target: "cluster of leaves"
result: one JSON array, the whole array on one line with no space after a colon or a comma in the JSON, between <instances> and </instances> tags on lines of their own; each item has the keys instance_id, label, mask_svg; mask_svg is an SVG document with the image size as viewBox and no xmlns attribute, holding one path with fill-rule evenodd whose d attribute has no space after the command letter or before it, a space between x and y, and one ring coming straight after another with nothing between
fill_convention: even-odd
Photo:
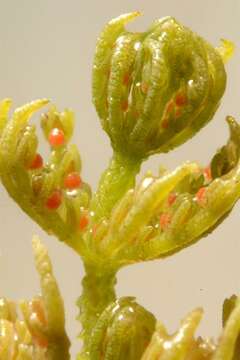
<instances>
[{"instance_id":1,"label":"cluster of leaves","mask_svg":"<svg viewBox=\"0 0 240 360\"><path fill-rule=\"evenodd\" d=\"M46 249L41 243L39 239L35 237L33 240L33 247L35 258L35 263L40 277L41 289L41 295L35 297L30 301L21 301L20 306L22 316L18 316L17 307L15 303L4 298L0 299L0 358L3 360L45 360L52 359L54 360L65 359L69 357L69 349L70 343L65 331L65 318L63 301L53 274L50 260Z\"/></svg>"},{"instance_id":2,"label":"cluster of leaves","mask_svg":"<svg viewBox=\"0 0 240 360\"><path fill-rule=\"evenodd\" d=\"M202 309L197 309L191 312L181 323L181 325L177 332L172 335L168 334L164 326L158 322L150 343L141 359L142 360L164 359L165 360L181 359L194 360L235 360L239 359L240 349L239 335L240 327L240 301L235 295L229 299L225 300L223 308L223 322L224 328L222 334L217 343L210 339L204 339L200 337L195 338L194 334L202 316Z\"/></svg>"},{"instance_id":3,"label":"cluster of leaves","mask_svg":"<svg viewBox=\"0 0 240 360\"><path fill-rule=\"evenodd\" d=\"M202 310L198 309L187 316L176 333L171 336L152 314L139 305L130 297L117 299L114 290L116 272L122 267L134 263L166 257L190 245L209 233L228 215L240 196L240 126L231 116L227 117L230 133L229 141L216 153L208 166L204 167L196 163L185 163L173 171L161 170L158 176L147 173L137 186L135 180L142 162L151 154L166 152L185 142L210 121L219 105L226 83L224 64L232 51L232 45L226 41L217 49L170 17L156 21L146 33L132 33L125 30L125 24L139 13L131 13L110 21L102 32L97 43L93 69L93 101L104 129L110 138L113 149L113 157L108 168L101 177L97 191L93 195L89 186L81 177L81 160L77 147L70 143L74 125L74 114L69 109L59 113L55 106L51 106L46 113L41 115L42 130L51 150L48 161L44 161L38 150L38 141L35 131L35 126L29 123L30 117L49 102L45 99L35 101L18 109L10 116L11 100L5 99L0 104L0 178L8 193L24 211L48 233L52 234L75 250L82 257L86 272L83 282L83 292L78 302L83 330L82 337L84 346L78 360L146 360L151 359L226 360L237 359L239 347L240 304L235 298L226 301L224 307L224 331L218 343L194 337L194 332L201 318ZM6 300L1 301L0 344L0 354L2 360L39 359L69 359L69 343L64 330L64 311L61 297L53 275L47 251L36 238L33 242L37 269L41 280L42 296L21 304L23 320L17 317L14 304Z\"/></svg>"},{"instance_id":4,"label":"cluster of leaves","mask_svg":"<svg viewBox=\"0 0 240 360\"><path fill-rule=\"evenodd\" d=\"M51 234L55 234L60 240L64 241L74 248L78 246L76 239L81 229L78 225L85 222L85 209L88 205L91 194L89 186L80 179L81 162L78 151L75 145L67 145L72 134L74 122L74 114L69 110L59 113L53 105L48 112L42 116L41 122L44 134L51 145L51 154L48 162L44 163L42 157L37 151L38 141L35 131L35 126L28 123L31 115L49 102L45 99L35 101L17 109L9 120L8 117L11 101L7 99L0 102L0 128L1 132L0 147L0 166L1 180L10 195L31 218L35 221L46 231Z\"/></svg>"}]
</instances>

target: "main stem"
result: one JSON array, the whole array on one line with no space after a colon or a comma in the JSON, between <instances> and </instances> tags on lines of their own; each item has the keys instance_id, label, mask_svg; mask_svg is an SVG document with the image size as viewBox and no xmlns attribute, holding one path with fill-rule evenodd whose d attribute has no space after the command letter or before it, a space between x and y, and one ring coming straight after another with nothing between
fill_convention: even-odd
<instances>
[{"instance_id":1,"label":"main stem","mask_svg":"<svg viewBox=\"0 0 240 360\"><path fill-rule=\"evenodd\" d=\"M80 359L88 359L89 347L89 342L92 330L96 324L98 318L106 307L116 299L116 294L114 289L116 282L116 272L112 271L102 272L101 269L95 269L85 265L86 274L82 281L82 294L79 299L80 316L79 316L82 326L83 351Z\"/></svg>"},{"instance_id":2,"label":"main stem","mask_svg":"<svg viewBox=\"0 0 240 360\"><path fill-rule=\"evenodd\" d=\"M83 351L78 359L81 360L89 359L89 349L91 333L99 317L109 304L116 300L116 296L114 287L116 283L116 271L107 266L112 262L106 258L106 266L102 267L91 266L85 263L86 274L82 281L82 294L79 300L80 316L79 316L82 326ZM108 167L104 172L101 177L98 188L94 196L90 207L94 214L94 221L97 222L103 218L109 218L112 210L115 205L130 188L134 187L136 176L139 172L141 161L127 157L115 152Z\"/></svg>"},{"instance_id":3,"label":"main stem","mask_svg":"<svg viewBox=\"0 0 240 360\"><path fill-rule=\"evenodd\" d=\"M95 219L97 220L106 217L108 218L111 213L112 209L117 202L130 188L134 187L136 177L139 171L142 160L129 158L119 153L115 152L112 158L108 167L104 172L101 177L98 188L93 198L91 206L91 210L95 213Z\"/></svg>"}]
</instances>

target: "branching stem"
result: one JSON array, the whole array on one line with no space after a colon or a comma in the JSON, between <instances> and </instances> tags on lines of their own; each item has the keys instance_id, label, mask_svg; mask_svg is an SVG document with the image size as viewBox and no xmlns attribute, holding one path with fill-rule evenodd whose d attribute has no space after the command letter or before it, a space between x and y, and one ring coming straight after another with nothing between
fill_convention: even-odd
<instances>
[{"instance_id":1,"label":"branching stem","mask_svg":"<svg viewBox=\"0 0 240 360\"><path fill-rule=\"evenodd\" d=\"M114 154L107 169L104 172L101 177L98 188L94 196L92 201L91 208L95 213L95 218L100 219L104 217L108 217L110 214L112 209L116 203L130 188L134 187L136 177L140 169L140 166L142 161L134 159L128 158L118 153L114 153Z\"/></svg>"}]
</instances>

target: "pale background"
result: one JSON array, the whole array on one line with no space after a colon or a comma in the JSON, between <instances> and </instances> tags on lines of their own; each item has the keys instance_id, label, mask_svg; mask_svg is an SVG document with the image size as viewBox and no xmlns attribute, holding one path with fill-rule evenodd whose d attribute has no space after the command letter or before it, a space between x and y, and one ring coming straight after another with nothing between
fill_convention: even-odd
<instances>
[{"instance_id":1,"label":"pale background","mask_svg":"<svg viewBox=\"0 0 240 360\"><path fill-rule=\"evenodd\" d=\"M144 167L157 171L160 162L169 167L173 167L185 160L199 160L206 164L217 147L226 141L228 131L223 119L228 113L240 118L240 87L239 80L240 70L239 35L240 0L175 0L159 1L155 0L141 1L134 0L108 1L20 0L0 0L0 98L12 97L16 107L38 97L48 97L62 109L70 106L76 113L77 121L74 141L79 145L83 161L83 177L95 187L101 171L105 168L111 153L108 139L101 130L95 111L91 103L90 81L91 77L91 65L96 38L105 23L111 18L130 11L137 10L143 11L144 16L129 26L130 29L144 30L158 17L172 15L217 46L220 37L233 40L237 46L234 59L227 65L228 79L228 87L222 104L213 122L192 140L188 143L166 156L155 156ZM121 271L119 275L118 295L134 295L140 303L152 311L172 330L176 328L180 320L187 311L201 305L205 308L205 316L200 328L201 333L207 335L216 335L221 324L221 307L224 297L240 292L240 241L239 237L240 225L240 208L238 204L230 216L212 235L190 248L169 259L132 266ZM80 293L83 270L80 259L69 249L44 233L9 199L4 189L0 187L0 229L1 233L0 248L0 294L14 299L26 297L30 297L38 291L38 280L33 264L30 241L33 233L39 234L48 248L53 261L55 272L65 299L68 332L73 340L81 327L75 320L77 309L73 306ZM74 340L72 350L73 355L78 350L78 343Z\"/></svg>"}]
</instances>

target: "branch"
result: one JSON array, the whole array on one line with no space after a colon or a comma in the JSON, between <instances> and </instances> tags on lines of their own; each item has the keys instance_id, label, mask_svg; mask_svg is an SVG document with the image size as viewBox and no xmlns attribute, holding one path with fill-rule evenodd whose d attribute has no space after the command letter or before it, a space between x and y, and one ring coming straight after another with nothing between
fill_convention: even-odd
<instances>
[{"instance_id":1,"label":"branch","mask_svg":"<svg viewBox=\"0 0 240 360\"><path fill-rule=\"evenodd\" d=\"M48 162L44 163L42 157L37 151L38 142L33 125L29 125L29 120L32 115L49 102L45 99L32 102L16 110L10 120L8 114L11 102L7 99L0 102L0 176L2 183L10 195L23 210L46 231L50 234L54 234L78 252L82 251L82 237L83 229L81 223L83 216L86 224L86 215L91 195L89 186L83 182L80 176L81 162L79 154L75 145L67 145L73 132L74 120L74 114L69 110L59 113L53 105L48 112L42 116L41 122L44 134L51 147L51 154Z\"/></svg>"},{"instance_id":2,"label":"branch","mask_svg":"<svg viewBox=\"0 0 240 360\"><path fill-rule=\"evenodd\" d=\"M100 119L103 128L110 138L113 149L117 152L138 159L143 159L154 153L167 152L180 145L192 137L211 120L218 107L226 85L226 75L223 63L231 56L233 45L228 41L223 41L221 46L216 49L203 39L171 17L167 17L155 21L147 31L142 33L126 31L125 25L140 15L137 11L119 17L109 22L105 27L99 37L96 47L93 68L92 84L93 102Z\"/></svg>"},{"instance_id":3,"label":"branch","mask_svg":"<svg viewBox=\"0 0 240 360\"><path fill-rule=\"evenodd\" d=\"M150 260L170 255L190 245L212 231L220 224L229 213L240 196L240 165L239 161L240 147L240 126L232 117L227 118L230 129L230 138L227 144L222 149L218 150L211 163L210 167L203 168L196 164L186 164L171 172L166 172L158 178L148 174L135 189L130 189L118 203L113 210L110 219L101 221L92 235L92 242L95 253L91 259L102 266L108 261L108 266L114 265L118 267L140 261Z\"/></svg>"},{"instance_id":4,"label":"branch","mask_svg":"<svg viewBox=\"0 0 240 360\"><path fill-rule=\"evenodd\" d=\"M7 360L11 359L22 360L43 360L48 359L57 360L61 359L66 360L70 359L69 352L70 343L65 331L65 318L63 301L59 289L52 271L52 266L47 251L38 238L33 238L33 247L35 258L36 267L40 276L41 286L41 295L35 297L30 301L25 300L20 303L20 307L24 320L20 320L17 315L17 308L14 303L5 299L0 299L0 354L1 360Z\"/></svg>"}]
</instances>

